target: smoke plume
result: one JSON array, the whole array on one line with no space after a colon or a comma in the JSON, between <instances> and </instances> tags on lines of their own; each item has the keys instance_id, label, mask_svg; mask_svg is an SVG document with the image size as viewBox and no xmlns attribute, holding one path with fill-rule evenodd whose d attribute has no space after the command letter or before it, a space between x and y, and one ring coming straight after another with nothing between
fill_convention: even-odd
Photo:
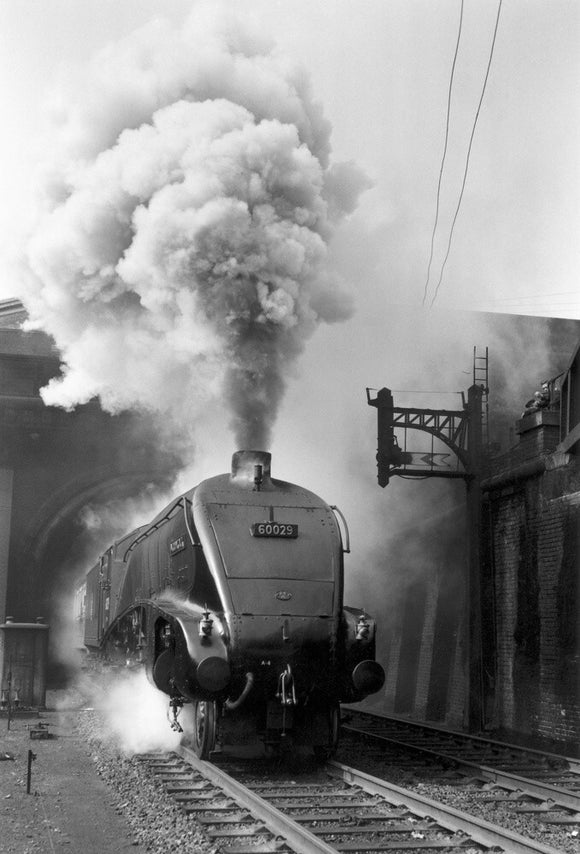
<instances>
[{"instance_id":1,"label":"smoke plume","mask_svg":"<svg viewBox=\"0 0 580 854\"><path fill-rule=\"evenodd\" d=\"M289 370L318 324L345 320L352 312L351 299L326 269L328 241L337 225L355 209L359 194L370 182L353 163L330 163L330 126L312 96L307 75L279 54L270 42L241 28L225 8L214 2L198 5L184 27L174 31L167 22L155 21L97 55L84 76L57 93L51 107L50 159L42 170L42 208L26 249L24 299L32 326L52 334L64 358L63 375L43 389L45 403L71 408L96 396L109 412L135 407L193 417L199 405L223 395L238 447L267 447Z\"/></svg>"}]
</instances>

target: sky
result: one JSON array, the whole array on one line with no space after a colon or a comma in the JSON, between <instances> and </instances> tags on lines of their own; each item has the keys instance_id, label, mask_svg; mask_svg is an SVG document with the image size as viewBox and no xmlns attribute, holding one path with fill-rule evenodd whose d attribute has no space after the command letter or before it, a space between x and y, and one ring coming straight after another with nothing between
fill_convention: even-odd
<instances>
[{"instance_id":1,"label":"sky","mask_svg":"<svg viewBox=\"0 0 580 854\"><path fill-rule=\"evenodd\" d=\"M577 280L580 166L579 65L580 10L575 0L511 0L503 3L491 70L474 139L467 184L438 303L447 306L571 317L580 317ZM304 63L312 79L313 89L333 127L332 144L336 159L355 159L376 183L359 208L358 219L372 245L373 265L362 272L375 278L394 302L418 305L423 297L445 127L447 93L460 14L460 0L394 0L388 3L377 0L291 0L249 0L240 6L295 59ZM103 0L4 0L0 6L0 77L3 124L0 188L2 228L9 235L30 210L31 171L44 153L38 150L43 108L63 73L84 66L95 52L160 15L181 24L192 6L183 0ZM441 232L434 256L436 274L446 243L451 212L457 201L468 142L483 81L498 5L487 0L467 0L464 7L462 41L456 67L446 177L442 185ZM1 284L2 292L11 291L5 275Z\"/></svg>"},{"instance_id":2,"label":"sky","mask_svg":"<svg viewBox=\"0 0 580 854\"><path fill-rule=\"evenodd\" d=\"M330 124L330 164L345 164L352 191L329 230L322 264L353 309L325 308L300 340L286 337L284 369L272 375L269 391L277 400L271 439L274 475L304 483L350 514L358 556L350 561L372 560L374 534L384 528L385 515L399 532L413 526L414 516L402 510L419 501L424 515L434 514L441 484L398 482L381 491L375 482L375 411L367 407L366 388L393 387L398 404L457 408L460 393L471 384L474 346L489 347L497 369L495 383L512 407L514 420L539 379L560 369L532 322L515 330L490 321L488 312L579 319L580 131L580 6L573 0L503 0L491 67L473 138L465 189L442 282L436 287L459 194L493 36L498 5L490 0L465 0L449 118L449 133L429 283L427 275L445 136L448 94L461 10L460 0L234 0L226 5L271 38L289 62L301 64L310 78L312 94ZM92 66L110 72L107 97L114 101L116 59L139 30L162 18L159 33L180 31L196 3L172 0L5 0L0 5L0 94L3 123L0 182L0 213L2 232L0 299L21 295L20 268L12 265L37 209L37 191L46 178L45 164L64 158L71 142L45 128L66 113L68 99L90 111L100 96L88 73ZM224 409L234 382L222 393L179 385L181 373L175 369L179 397L195 397L196 441L183 482L223 470L235 445ZM48 329L74 357L77 319L58 298L52 305ZM139 357L138 384L158 388L142 356L151 341L137 333L144 350L115 357L117 367ZM197 359L200 351L175 348L178 369L186 353ZM203 342L211 355L217 346L213 329ZM72 320L68 331L57 325L56 313ZM122 390L126 392L132 381L123 373ZM313 295L301 316L308 319ZM462 497L452 490L451 506Z\"/></svg>"}]
</instances>

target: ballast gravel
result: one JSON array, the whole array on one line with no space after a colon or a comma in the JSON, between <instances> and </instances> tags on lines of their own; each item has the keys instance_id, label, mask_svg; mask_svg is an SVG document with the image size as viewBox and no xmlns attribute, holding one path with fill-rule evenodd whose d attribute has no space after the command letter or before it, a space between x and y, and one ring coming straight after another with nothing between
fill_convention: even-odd
<instances>
[{"instance_id":1,"label":"ballast gravel","mask_svg":"<svg viewBox=\"0 0 580 854\"><path fill-rule=\"evenodd\" d=\"M79 731L86 742L91 760L98 775L110 789L115 798L115 809L125 820L137 843L149 854L166 854L170 851L174 854L216 854L216 845L205 837L200 828L169 796L138 757L126 757L114 743L105 743L102 739L102 722L96 712L87 712L79 721Z\"/></svg>"},{"instance_id":2,"label":"ballast gravel","mask_svg":"<svg viewBox=\"0 0 580 854\"><path fill-rule=\"evenodd\" d=\"M574 825L553 825L545 823L529 814L514 812L515 802L488 801L482 800L481 793L469 786L442 784L440 780L433 779L439 772L435 771L430 763L418 765L412 770L398 766L395 759L391 763L384 753L365 749L360 743L349 743L346 738L340 748L337 759L347 765L352 765L365 772L394 784L414 791L422 796L475 816L488 822L508 829L512 832L549 846L562 854L580 854L580 833Z\"/></svg>"},{"instance_id":3,"label":"ballast gravel","mask_svg":"<svg viewBox=\"0 0 580 854\"><path fill-rule=\"evenodd\" d=\"M35 742L29 738L29 722L19 719L13 723L11 732L2 732L5 722L0 717L0 755L9 755L0 764L0 854L40 854L44 852L85 852L89 854L115 854L130 851L140 854L216 854L220 847L205 836L201 827L175 804L141 759L125 754L116 738L112 735L102 714L95 710L84 708L45 716L59 735L51 741ZM542 824L528 816L515 814L508 804L483 803L461 786L445 785L430 779L428 767L402 770L380 758L364 757L359 746L351 751L345 739L336 758L403 787L414 789L427 797L476 815L490 822L506 824L512 831L547 844L563 854L579 854L580 838L574 828L564 826L560 829ZM26 793L26 755L31 748L39 755L33 764L31 794ZM300 770L293 766L294 780L299 778Z\"/></svg>"},{"instance_id":4,"label":"ballast gravel","mask_svg":"<svg viewBox=\"0 0 580 854\"><path fill-rule=\"evenodd\" d=\"M176 853L196 851L202 854L214 854L216 847L203 837L193 818L185 816L153 779L150 773L137 758L123 758L112 745L104 745L97 734L99 730L98 716L89 713L78 724L85 733L98 773L117 795L118 804L136 837L147 852L166 852L169 844ZM428 767L422 770L419 766L413 773L389 766L379 760L365 761L366 772L419 792L424 796L477 816L491 823L502 824L514 832L551 846L564 854L580 854L580 836L575 828L546 825L527 815L514 813L509 804L485 803L465 788L455 785L442 785L429 779L430 773ZM350 753L346 745L338 750L337 760L361 768L361 752Z\"/></svg>"}]
</instances>

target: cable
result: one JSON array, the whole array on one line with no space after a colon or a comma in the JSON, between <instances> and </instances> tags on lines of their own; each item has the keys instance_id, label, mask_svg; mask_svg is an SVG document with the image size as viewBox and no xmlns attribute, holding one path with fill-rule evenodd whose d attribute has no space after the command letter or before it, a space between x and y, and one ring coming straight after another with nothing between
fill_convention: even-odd
<instances>
[{"instance_id":1,"label":"cable","mask_svg":"<svg viewBox=\"0 0 580 854\"><path fill-rule=\"evenodd\" d=\"M489 76L494 50L503 0L499 0L494 32L483 85L471 133L466 159L462 185L454 217L451 226L446 254L441 269L439 278L434 295L431 301L431 307L434 304L442 281L445 268L449 255L455 226L459 212L466 184L471 152L476 128L485 92Z\"/></svg>"},{"instance_id":2,"label":"cable","mask_svg":"<svg viewBox=\"0 0 580 854\"><path fill-rule=\"evenodd\" d=\"M434 251L435 236L439 218L440 200L440 194L445 161L448 147L450 119L452 90L456 64L459 48L462 29L464 5L464 0L462 0L461 5L459 25L448 90L445 140L439 174L436 199L436 209L431 241L430 255L428 265L426 281L424 287L423 306L426 300Z\"/></svg>"}]
</instances>

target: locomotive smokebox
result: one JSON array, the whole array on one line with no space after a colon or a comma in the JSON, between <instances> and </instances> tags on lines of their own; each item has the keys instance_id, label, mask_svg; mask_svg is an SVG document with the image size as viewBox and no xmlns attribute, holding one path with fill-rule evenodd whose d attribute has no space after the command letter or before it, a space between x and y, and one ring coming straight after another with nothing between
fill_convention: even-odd
<instances>
[{"instance_id":1,"label":"locomotive smokebox","mask_svg":"<svg viewBox=\"0 0 580 854\"><path fill-rule=\"evenodd\" d=\"M232 462L231 477L234 482L243 486L249 486L254 489L261 489L266 488L271 485L270 477L271 475L271 454L267 452L255 450L241 450L233 453Z\"/></svg>"}]
</instances>

